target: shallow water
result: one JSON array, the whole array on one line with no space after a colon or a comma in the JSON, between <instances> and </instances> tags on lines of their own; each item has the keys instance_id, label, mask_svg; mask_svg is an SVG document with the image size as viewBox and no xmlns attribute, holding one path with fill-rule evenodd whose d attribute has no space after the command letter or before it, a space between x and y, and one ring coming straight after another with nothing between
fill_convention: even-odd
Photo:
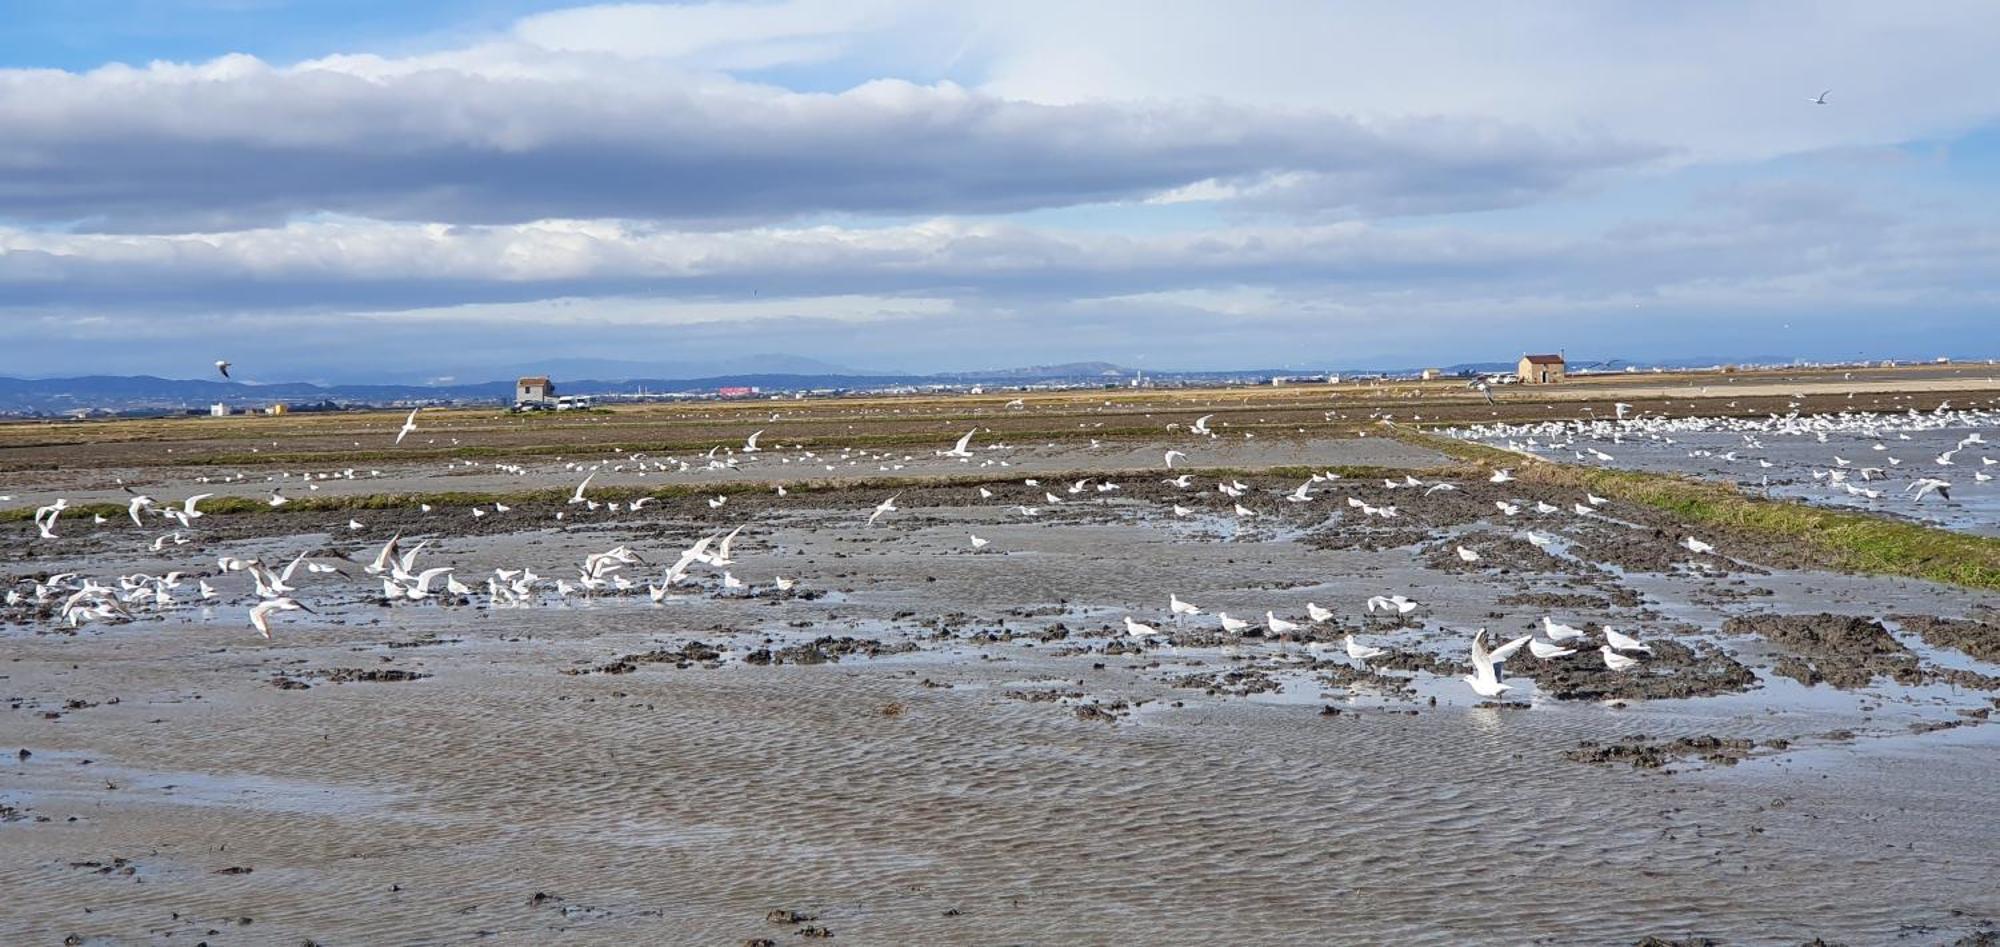
<instances>
[{"instance_id":1,"label":"shallow water","mask_svg":"<svg viewBox=\"0 0 2000 947\"><path fill-rule=\"evenodd\" d=\"M1430 568L1409 547L1312 549L1303 538L1347 528L1338 490L1304 511L1259 496L1272 521L1241 529L1174 518L1137 500L1104 501L1026 521L1000 505L910 507L890 526L860 529L853 511L802 506L762 516L742 537L735 569L756 594L719 596L708 578L657 608L642 595L520 609L370 604L369 582L321 579L305 592L322 614L287 616L268 644L244 627L240 576L221 579L227 603L61 636L42 626L7 626L0 746L32 751L0 766L0 799L24 818L0 823L0 882L18 894L0 941L283 943L738 943L757 936L795 943L799 925L766 922L772 908L811 913L843 943L1632 943L1645 936L1711 935L1732 944L1946 942L2000 913L1991 867L2000 827L1984 812L2000 731L1957 714L1990 704L1990 694L1886 682L1846 693L1769 676L1743 695L1614 703L1550 701L1517 675L1520 708L1485 706L1453 677L1415 673L1411 694L1329 686L1296 644L1252 640L1111 654L1126 614L1170 629L1169 591L1207 612L1295 618L1314 600L1373 644L1462 660L1471 627L1523 634L1549 610L1498 602L1510 594L1631 587L1641 604L1559 610L1559 621L1615 623L1645 637L1714 641L1754 661L1758 644L1713 635L1729 615L1774 611L1974 613L1979 596L1925 584L1800 572L1734 576L1771 594L1720 599L1708 574ZM589 552L628 541L657 563L707 524L671 523L666 531L635 526L442 538L425 556L472 574L522 563L554 576ZM1729 768L1679 762L1671 775L1564 760L1577 743L1643 735L1794 740ZM825 635L854 635L918 650L814 665L749 666L744 655ZM644 663L628 674L568 673L695 640L733 654L717 666ZM1268 672L1281 690L1243 698L1172 686L1180 675L1234 668ZM335 684L313 673L336 668L399 668L433 675L417 682ZM1405 620L1366 615L1364 598L1400 590L1424 604ZM250 545L277 553L326 541L324 536L268 537ZM94 556L96 574L122 574L150 556ZM772 575L796 576L815 599L770 595ZM1932 664L2000 673L1958 654L1919 649ZM132 875L71 865L130 858ZM1955 720L1967 725L1918 735L1910 726ZM978 554L965 547L968 529L994 540ZM281 691L277 674L311 686Z\"/></svg>"}]
</instances>

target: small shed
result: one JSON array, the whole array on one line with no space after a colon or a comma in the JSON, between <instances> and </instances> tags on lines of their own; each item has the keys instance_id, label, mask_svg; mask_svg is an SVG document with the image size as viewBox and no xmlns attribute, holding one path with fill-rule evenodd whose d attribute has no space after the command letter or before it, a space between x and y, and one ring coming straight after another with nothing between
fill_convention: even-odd
<instances>
[{"instance_id":1,"label":"small shed","mask_svg":"<svg viewBox=\"0 0 2000 947\"><path fill-rule=\"evenodd\" d=\"M516 405L552 406L556 400L556 390L550 379L545 376L526 376L518 379L516 393Z\"/></svg>"},{"instance_id":2,"label":"small shed","mask_svg":"<svg viewBox=\"0 0 2000 947\"><path fill-rule=\"evenodd\" d=\"M1517 367L1517 373L1523 383L1534 384L1549 384L1560 383L1566 376L1566 362L1561 354L1527 354L1522 357Z\"/></svg>"}]
</instances>

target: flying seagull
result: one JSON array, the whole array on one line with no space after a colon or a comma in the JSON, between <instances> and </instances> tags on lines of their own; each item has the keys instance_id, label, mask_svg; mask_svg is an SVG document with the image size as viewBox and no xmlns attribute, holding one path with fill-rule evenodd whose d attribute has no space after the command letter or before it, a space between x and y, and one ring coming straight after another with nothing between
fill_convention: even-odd
<instances>
[{"instance_id":1,"label":"flying seagull","mask_svg":"<svg viewBox=\"0 0 2000 947\"><path fill-rule=\"evenodd\" d=\"M216 368L224 379L230 379L229 371L231 364L228 360L217 360L214 364Z\"/></svg>"},{"instance_id":2,"label":"flying seagull","mask_svg":"<svg viewBox=\"0 0 2000 947\"><path fill-rule=\"evenodd\" d=\"M416 431L415 418L421 407L411 409L412 410L399 430L394 443L399 445L407 435Z\"/></svg>"},{"instance_id":3,"label":"flying seagull","mask_svg":"<svg viewBox=\"0 0 2000 947\"><path fill-rule=\"evenodd\" d=\"M1830 93L1830 88L1819 94L1817 97L1808 99L1812 104L1823 106L1829 104L1827 97Z\"/></svg>"}]
</instances>

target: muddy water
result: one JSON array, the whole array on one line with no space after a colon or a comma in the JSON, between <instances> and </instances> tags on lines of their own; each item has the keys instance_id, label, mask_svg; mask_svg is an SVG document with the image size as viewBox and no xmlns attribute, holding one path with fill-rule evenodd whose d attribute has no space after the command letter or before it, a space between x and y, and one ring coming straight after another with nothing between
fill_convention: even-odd
<instances>
[{"instance_id":1,"label":"muddy water","mask_svg":"<svg viewBox=\"0 0 2000 947\"><path fill-rule=\"evenodd\" d=\"M287 616L269 644L245 627L239 577L222 577L224 603L66 635L40 623L7 627L0 799L16 817L0 824L0 882L17 895L0 922L0 941L114 943L735 943L823 926L841 943L1633 943L1646 936L1712 936L1732 944L1947 943L2000 915L1993 860L2000 829L1985 813L2000 731L1971 716L1998 693L1934 683L1835 690L1770 675L1766 642L1718 634L1726 617L1772 612L1982 614L1978 596L1927 585L1744 567L1602 570L1587 559L1439 568L1430 548L1519 529L1465 515L1489 502L1478 487L1401 501L1421 539L1313 545L1384 528L1352 518L1343 493L1390 501L1379 485L1341 485L1311 505L1275 501L1285 484L1254 482L1249 521L1212 502L1176 519L1152 495L1077 502L1030 521L994 504L911 506L870 530L849 510L803 506L760 514L736 550L747 593L721 594L708 574L656 608L642 595L512 609L371 602L371 583L326 577L302 592L323 614ZM1711 697L1603 703L1549 700L1512 660L1510 706L1487 706L1456 680L1470 627L1521 635L1544 615L1727 652L1757 671L1753 690ZM629 540L656 563L675 552L657 528L606 526L443 538L425 558L466 572L523 564L557 576L585 553ZM1345 655L1256 638L1216 638L1213 612L1303 619L1307 600L1337 611L1328 627L1440 665L1438 673L1381 672L1352 685L1334 682ZM1565 760L1578 743L1644 735L1786 741L1727 768L1682 760L1667 773ZM898 653L815 664L751 664L749 656L824 636L867 637ZM1279 689L1237 697L1176 683L1228 671L1272 677ZM600 673L622 656L692 649L700 641L724 656ZM1425 603L1409 617L1369 616L1361 600L1399 590ZM1548 523L1580 555L1603 547L1602 526ZM335 683L341 668L429 674L394 683ZM2000 674L1958 653L1921 650L1923 665ZM86 565L113 576L155 559L97 552ZM1141 647L1119 632L1128 613L1170 632ZM242 544L274 553L339 540L272 536ZM1171 591L1207 610L1177 630L1164 605ZM769 588L776 574L801 580L789 597ZM1577 595L1575 605L1542 606L1535 595ZM664 530L689 535L714 524L686 520ZM774 908L814 918L773 924Z\"/></svg>"}]
</instances>

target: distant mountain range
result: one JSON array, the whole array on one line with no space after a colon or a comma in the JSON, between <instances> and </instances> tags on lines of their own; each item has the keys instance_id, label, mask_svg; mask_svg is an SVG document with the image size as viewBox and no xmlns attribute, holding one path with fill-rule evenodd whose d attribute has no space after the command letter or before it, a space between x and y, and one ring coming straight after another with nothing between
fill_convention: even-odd
<instances>
[{"instance_id":1,"label":"distant mountain range","mask_svg":"<svg viewBox=\"0 0 2000 947\"><path fill-rule=\"evenodd\" d=\"M587 359L559 359L508 368L501 379L466 384L443 378L430 383L365 384L249 383L208 379L170 379L148 376L93 376L36 379L0 378L0 415L61 415L81 410L142 413L173 413L202 410L217 402L240 408L283 402L295 406L327 403L374 405L417 401L510 403L514 395L514 376L550 375L562 395L600 395L638 393L711 392L723 387L751 387L773 392L821 389L873 389L906 385L968 385L1081 384L1129 380L1142 372L1108 362L1082 362L980 371L921 374L860 371L798 356L761 355L717 363L683 364ZM1326 370L1284 369L1249 369L1222 371L1144 371L1144 376L1164 381L1193 382L1324 375ZM1447 373L1465 375L1512 371L1513 362L1477 362L1446 366ZM1655 364L1666 367L1718 365L1721 359L1679 359ZM1578 361L1576 367L1623 368L1625 361ZM1743 363L1776 364L1784 360L1734 359ZM1386 374L1414 373L1415 368L1382 370Z\"/></svg>"},{"instance_id":2,"label":"distant mountain range","mask_svg":"<svg viewBox=\"0 0 2000 947\"><path fill-rule=\"evenodd\" d=\"M19 415L53 415L85 410L151 413L197 411L219 403L241 408L283 402L294 406L326 403L375 405L422 401L511 403L514 395L514 378L473 383L320 385L300 382L264 384L202 379L170 379L151 376L86 376L61 378L27 379L0 377L0 413ZM1132 377L1133 371L1098 362L929 375L849 372L808 359L789 359L779 364L793 371L745 372L701 376L621 375L610 380L569 376L562 369L618 368L639 364L555 359L517 374L549 375L563 395L600 395L638 393L711 392L724 387L751 387L769 391L870 388L904 385L950 384L959 385L1087 382Z\"/></svg>"}]
</instances>

